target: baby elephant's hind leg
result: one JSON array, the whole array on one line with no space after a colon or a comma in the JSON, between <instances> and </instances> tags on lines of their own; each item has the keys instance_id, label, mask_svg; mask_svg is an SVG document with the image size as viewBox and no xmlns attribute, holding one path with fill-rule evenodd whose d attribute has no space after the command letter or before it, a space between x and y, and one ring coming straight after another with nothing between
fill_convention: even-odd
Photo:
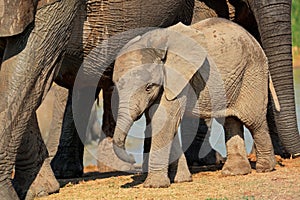
<instances>
[{"instance_id":1,"label":"baby elephant's hind leg","mask_svg":"<svg viewBox=\"0 0 300 200\"><path fill-rule=\"evenodd\" d=\"M251 171L251 166L248 160L245 145L243 134L243 125L240 120L234 117L227 117L225 120L224 128L226 141L227 157L227 159L222 169L222 174L225 175L240 175L249 174Z\"/></svg>"},{"instance_id":2,"label":"baby elephant's hind leg","mask_svg":"<svg viewBox=\"0 0 300 200\"><path fill-rule=\"evenodd\" d=\"M268 172L273 170L276 164L276 161L273 148L272 142L269 133L268 125L266 120L264 120L264 122L257 128L252 128L254 129L249 128L253 135L254 143L256 151L257 158L256 167L256 171L259 172Z\"/></svg>"}]
</instances>

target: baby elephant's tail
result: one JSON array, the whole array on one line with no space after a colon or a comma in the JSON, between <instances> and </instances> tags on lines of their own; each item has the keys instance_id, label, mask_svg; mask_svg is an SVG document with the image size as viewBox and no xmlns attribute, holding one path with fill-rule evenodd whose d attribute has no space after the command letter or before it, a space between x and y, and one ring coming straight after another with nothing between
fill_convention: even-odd
<instances>
[{"instance_id":1,"label":"baby elephant's tail","mask_svg":"<svg viewBox=\"0 0 300 200\"><path fill-rule=\"evenodd\" d=\"M269 88L272 96L276 111L279 112L280 112L280 108L281 110L278 98L273 84L270 74L269 75Z\"/></svg>"}]
</instances>

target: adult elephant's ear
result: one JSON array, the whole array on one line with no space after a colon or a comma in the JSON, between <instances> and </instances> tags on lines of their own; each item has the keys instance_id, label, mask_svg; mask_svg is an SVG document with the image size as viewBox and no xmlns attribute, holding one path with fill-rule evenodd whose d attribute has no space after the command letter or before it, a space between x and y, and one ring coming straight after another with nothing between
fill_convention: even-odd
<instances>
[{"instance_id":1,"label":"adult elephant's ear","mask_svg":"<svg viewBox=\"0 0 300 200\"><path fill-rule=\"evenodd\" d=\"M194 39L200 37L192 37L200 34L198 31L182 24L179 24L169 31L168 36L168 50L164 66L164 74L165 78L164 83L164 87L165 95L168 100L173 100L179 95L189 82L194 75L204 63L207 57L207 53L205 49L201 46L199 42Z\"/></svg>"}]
</instances>

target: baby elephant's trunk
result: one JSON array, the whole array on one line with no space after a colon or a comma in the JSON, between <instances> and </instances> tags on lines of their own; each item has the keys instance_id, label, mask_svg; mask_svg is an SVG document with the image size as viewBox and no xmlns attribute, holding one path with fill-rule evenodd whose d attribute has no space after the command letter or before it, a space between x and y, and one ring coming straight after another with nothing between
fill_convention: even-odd
<instances>
[{"instance_id":1,"label":"baby elephant's trunk","mask_svg":"<svg viewBox=\"0 0 300 200\"><path fill-rule=\"evenodd\" d=\"M113 147L114 151L119 158L124 161L130 163L135 163L135 160L133 156L125 151L125 144L126 138L130 128L133 123L133 121L127 117L122 117L122 115L118 114L117 124L115 130L113 138Z\"/></svg>"}]
</instances>

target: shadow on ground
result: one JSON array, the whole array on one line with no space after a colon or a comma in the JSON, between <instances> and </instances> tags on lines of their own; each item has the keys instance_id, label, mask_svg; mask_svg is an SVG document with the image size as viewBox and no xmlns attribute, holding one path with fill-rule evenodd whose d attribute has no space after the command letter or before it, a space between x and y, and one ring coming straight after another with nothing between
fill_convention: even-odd
<instances>
[{"instance_id":1,"label":"shadow on ground","mask_svg":"<svg viewBox=\"0 0 300 200\"><path fill-rule=\"evenodd\" d=\"M64 179L58 179L59 184L60 182L60 187L64 187L68 184L78 184L83 181L88 181L92 180L109 178L113 177L117 177L127 175L132 175L131 179L133 181L122 186L122 188L128 188L135 187L138 185L142 184L145 180L147 176L147 173L142 173L137 171L136 173L120 172L121 171L111 172L106 172L102 173L98 172L94 171L96 172L90 172L84 173L83 177L78 178ZM218 164L218 165L198 166L194 166L190 168L190 170L192 174L201 172L210 171L216 171L222 169L223 164Z\"/></svg>"},{"instance_id":2,"label":"shadow on ground","mask_svg":"<svg viewBox=\"0 0 300 200\"><path fill-rule=\"evenodd\" d=\"M58 179L59 184L60 182L60 187L64 187L66 185L71 183L72 184L78 184L83 181L87 181L99 179L103 179L107 178L116 177L133 174L134 173L120 172L107 172L103 173L97 172L87 172L89 173L84 173L84 175L83 176L79 178L63 179Z\"/></svg>"},{"instance_id":3,"label":"shadow on ground","mask_svg":"<svg viewBox=\"0 0 300 200\"><path fill-rule=\"evenodd\" d=\"M90 166L86 167L89 168L86 173L84 173L83 177L78 178L66 179L58 179L59 182L61 187L63 187L70 183L73 184L78 184L83 181L88 181L92 180L109 178L114 177L118 177L122 176L131 175L131 177L132 181L121 186L123 188L133 188L143 183L147 177L147 173L141 173L141 169L138 169L134 172L123 172L119 171L111 172L97 172L97 167L95 166ZM219 163L221 164L212 165L196 166L192 166L189 168L191 173L194 174L202 172L212 172L221 170L224 164L225 163ZM252 169L255 169L256 157L254 156L249 155L249 159ZM282 163L282 159L278 156L277 158L276 156L277 163L280 166L284 166Z\"/></svg>"}]
</instances>

